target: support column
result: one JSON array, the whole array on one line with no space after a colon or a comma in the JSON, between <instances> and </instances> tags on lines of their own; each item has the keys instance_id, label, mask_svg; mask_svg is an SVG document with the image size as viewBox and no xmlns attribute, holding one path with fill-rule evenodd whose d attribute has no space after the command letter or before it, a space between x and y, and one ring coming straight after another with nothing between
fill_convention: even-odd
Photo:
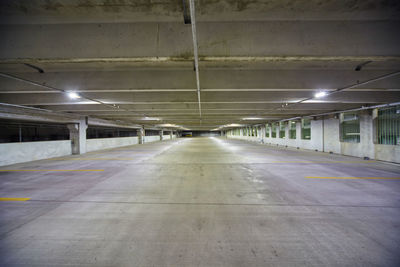
<instances>
[{"instance_id":1,"label":"support column","mask_svg":"<svg viewBox=\"0 0 400 267\"><path fill-rule=\"evenodd\" d=\"M173 137L173 131L170 131L170 138L172 141Z\"/></svg>"},{"instance_id":2,"label":"support column","mask_svg":"<svg viewBox=\"0 0 400 267\"><path fill-rule=\"evenodd\" d=\"M161 130L159 131L160 141L163 141L163 130Z\"/></svg>"},{"instance_id":3,"label":"support column","mask_svg":"<svg viewBox=\"0 0 400 267\"><path fill-rule=\"evenodd\" d=\"M70 134L71 146L73 156L74 155L82 154L86 153L86 131L88 126L87 123L87 118L85 119L80 121L79 123L69 124L67 126L69 130Z\"/></svg>"},{"instance_id":4,"label":"support column","mask_svg":"<svg viewBox=\"0 0 400 267\"><path fill-rule=\"evenodd\" d=\"M364 110L366 111L362 111L359 113L360 121L360 141L359 145L361 152L360 157L367 157L371 159L375 158L374 132L373 122L374 114L376 112L369 110Z\"/></svg>"},{"instance_id":5,"label":"support column","mask_svg":"<svg viewBox=\"0 0 400 267\"><path fill-rule=\"evenodd\" d=\"M137 130L138 142L140 144L144 144L145 142L145 129L143 128L141 128Z\"/></svg>"},{"instance_id":6,"label":"support column","mask_svg":"<svg viewBox=\"0 0 400 267\"><path fill-rule=\"evenodd\" d=\"M265 143L264 138L265 140L265 124L262 128L261 126L259 133L260 132L261 143Z\"/></svg>"}]
</instances>

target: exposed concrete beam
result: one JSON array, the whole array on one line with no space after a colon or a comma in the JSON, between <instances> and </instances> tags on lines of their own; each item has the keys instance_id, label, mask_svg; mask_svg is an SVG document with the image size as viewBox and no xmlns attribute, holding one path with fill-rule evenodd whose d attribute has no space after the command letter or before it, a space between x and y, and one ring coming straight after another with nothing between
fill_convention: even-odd
<instances>
[{"instance_id":1,"label":"exposed concrete beam","mask_svg":"<svg viewBox=\"0 0 400 267\"><path fill-rule=\"evenodd\" d=\"M190 9L190 13L192 30L193 47L194 55L194 62L195 66L196 80L197 94L199 111L200 121L202 116L201 105L201 93L199 71L199 60L198 51L197 34L196 27L195 8L195 4L194 0L189 0Z\"/></svg>"},{"instance_id":2,"label":"exposed concrete beam","mask_svg":"<svg viewBox=\"0 0 400 267\"><path fill-rule=\"evenodd\" d=\"M396 71L370 79L363 81L357 81L357 83L338 88L332 91L326 93L326 97L330 96L331 95L339 93L349 89L353 89L363 85L382 80L400 75L400 71ZM303 103L306 102L313 101L318 97L313 96L312 97L306 98L296 102L292 103L288 103L284 106L281 107L284 108L290 105L291 106Z\"/></svg>"},{"instance_id":3,"label":"exposed concrete beam","mask_svg":"<svg viewBox=\"0 0 400 267\"><path fill-rule=\"evenodd\" d=\"M83 117L75 114L69 114L56 112L48 110L40 109L36 108L13 105L4 103L0 103L0 118L3 119L21 120L30 121L51 122L62 123L79 123L79 119Z\"/></svg>"},{"instance_id":4,"label":"exposed concrete beam","mask_svg":"<svg viewBox=\"0 0 400 267\"><path fill-rule=\"evenodd\" d=\"M375 62L396 61L400 61L400 56L199 56L199 62L304 62L319 61L326 62L345 61L356 62L371 61ZM13 64L36 63L133 63L137 62L141 63L150 62L157 62L161 63L166 62L193 62L194 58L193 56L178 57L170 56L162 56L158 57L126 57L104 58L4 58L0 59L0 64Z\"/></svg>"},{"instance_id":5,"label":"exposed concrete beam","mask_svg":"<svg viewBox=\"0 0 400 267\"><path fill-rule=\"evenodd\" d=\"M87 90L81 89L83 90L75 90L75 92L80 93L128 93L137 92L141 93L164 92L196 92L196 89L115 89ZM297 89L291 88L283 89L285 88L253 88L247 89L243 88L239 89L235 89L203 89L200 91L207 92L272 92L309 91L315 91L315 88L301 88ZM38 94L61 93L63 92L51 91L29 90L23 90L19 91L0 91L0 94ZM400 91L400 88L391 88L387 89L381 88L350 88L345 91L355 91L359 92L364 91ZM336 89L324 89L327 91L333 91Z\"/></svg>"},{"instance_id":6,"label":"exposed concrete beam","mask_svg":"<svg viewBox=\"0 0 400 267\"><path fill-rule=\"evenodd\" d=\"M65 113L48 110L29 107L8 104L4 103L0 103L0 119L21 120L28 121L49 122L66 124L71 123L80 123L82 120L87 118L88 125L97 126L111 127L126 128L131 128L136 129L141 127L140 125L130 124L125 123L121 121L111 121L82 115L74 113Z\"/></svg>"}]
</instances>

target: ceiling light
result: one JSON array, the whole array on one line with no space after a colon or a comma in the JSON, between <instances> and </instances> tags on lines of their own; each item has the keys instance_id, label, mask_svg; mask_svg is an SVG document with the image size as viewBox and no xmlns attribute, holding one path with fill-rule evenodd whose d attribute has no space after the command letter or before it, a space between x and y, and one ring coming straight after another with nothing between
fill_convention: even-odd
<instances>
[{"instance_id":1,"label":"ceiling light","mask_svg":"<svg viewBox=\"0 0 400 267\"><path fill-rule=\"evenodd\" d=\"M160 119L159 118L149 117L145 117L141 120L152 121L159 121Z\"/></svg>"},{"instance_id":2,"label":"ceiling light","mask_svg":"<svg viewBox=\"0 0 400 267\"><path fill-rule=\"evenodd\" d=\"M248 117L246 118L242 118L242 120L263 120L263 118L255 117Z\"/></svg>"},{"instance_id":3,"label":"ceiling light","mask_svg":"<svg viewBox=\"0 0 400 267\"><path fill-rule=\"evenodd\" d=\"M67 93L69 98L74 99L82 98L80 96L80 95L75 92L69 92Z\"/></svg>"},{"instance_id":4,"label":"ceiling light","mask_svg":"<svg viewBox=\"0 0 400 267\"><path fill-rule=\"evenodd\" d=\"M324 91L320 91L314 94L315 99L316 98L321 98L326 96L327 94L328 93Z\"/></svg>"}]
</instances>

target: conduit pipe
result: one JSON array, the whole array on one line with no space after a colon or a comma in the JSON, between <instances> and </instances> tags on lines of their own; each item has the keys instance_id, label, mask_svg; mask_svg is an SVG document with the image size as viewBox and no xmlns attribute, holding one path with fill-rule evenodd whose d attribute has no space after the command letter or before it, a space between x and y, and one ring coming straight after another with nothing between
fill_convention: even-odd
<instances>
[{"instance_id":1,"label":"conduit pipe","mask_svg":"<svg viewBox=\"0 0 400 267\"><path fill-rule=\"evenodd\" d=\"M196 30L195 9L195 5L194 0L189 0L190 10L191 21L192 31L193 44L194 54L194 59L196 78L197 94L199 110L200 120L202 116L201 103L200 87L199 70L199 65L198 52L197 35Z\"/></svg>"},{"instance_id":2,"label":"conduit pipe","mask_svg":"<svg viewBox=\"0 0 400 267\"><path fill-rule=\"evenodd\" d=\"M390 107L400 105L400 102L395 102L393 103L383 104L371 106L365 106L358 108L345 110L328 112L326 113L322 113L310 115L300 116L282 120L276 121L277 122L281 122L299 119L306 117L315 117L331 115L341 113L348 112L352 112L364 110L374 109L379 108Z\"/></svg>"},{"instance_id":3,"label":"conduit pipe","mask_svg":"<svg viewBox=\"0 0 400 267\"><path fill-rule=\"evenodd\" d=\"M354 88L374 82L396 76L400 74L400 71L396 71L391 73L376 77L362 82L358 82L354 84L349 85L341 88L335 89L334 91L326 92L326 95L324 96L329 96L331 95L345 90ZM308 97L310 98L306 98L294 103L288 103L285 105L283 105L281 109L286 107L291 106L305 102L316 98L314 97Z\"/></svg>"},{"instance_id":4,"label":"conduit pipe","mask_svg":"<svg viewBox=\"0 0 400 267\"><path fill-rule=\"evenodd\" d=\"M62 89L54 87L39 83L34 81L19 77L9 74L1 72L0 71L0 76L3 77L15 80L29 84L40 87L55 91L56 91L67 94L70 91ZM79 96L84 99L104 105L108 107L133 113L133 114L137 114L142 115L146 117L148 115L134 112L128 109L121 108L118 106L114 104L108 104L102 101L86 96L85 94L79 93Z\"/></svg>"}]
</instances>

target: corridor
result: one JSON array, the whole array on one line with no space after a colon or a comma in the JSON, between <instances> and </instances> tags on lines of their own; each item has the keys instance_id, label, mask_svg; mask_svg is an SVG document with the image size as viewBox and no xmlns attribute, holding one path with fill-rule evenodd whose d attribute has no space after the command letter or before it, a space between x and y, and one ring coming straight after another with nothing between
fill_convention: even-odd
<instances>
[{"instance_id":1,"label":"corridor","mask_svg":"<svg viewBox=\"0 0 400 267\"><path fill-rule=\"evenodd\" d=\"M360 266L400 266L400 231L400 168L395 164L331 154L264 145L241 141L210 137L206 138L182 138L168 141L137 145L7 166L0 170L0 204L0 265L5 266L85 266L89 265L106 266ZM20 201L6 201L12 198Z\"/></svg>"}]
</instances>

